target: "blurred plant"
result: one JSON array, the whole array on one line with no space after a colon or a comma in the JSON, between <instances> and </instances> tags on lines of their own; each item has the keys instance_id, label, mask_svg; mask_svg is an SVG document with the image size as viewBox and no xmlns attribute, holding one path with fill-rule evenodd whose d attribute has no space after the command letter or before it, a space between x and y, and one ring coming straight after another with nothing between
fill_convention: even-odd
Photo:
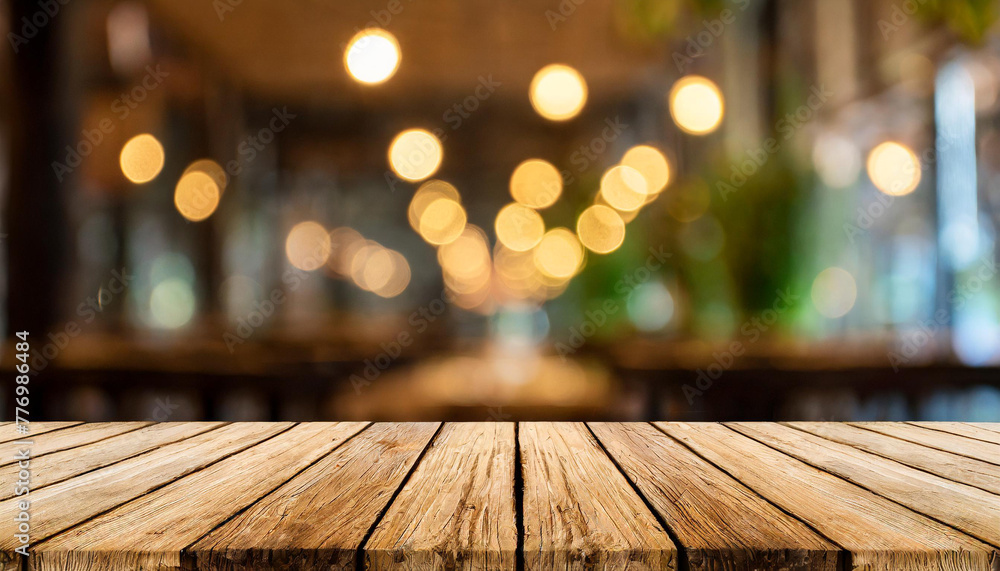
<instances>
[{"instance_id":1,"label":"blurred plant","mask_svg":"<svg viewBox=\"0 0 1000 571\"><path fill-rule=\"evenodd\" d=\"M1000 13L996 0L927 0L927 11L921 13L925 14L925 19L932 23L943 24L962 41L977 45L983 43L988 31L996 24Z\"/></svg>"}]
</instances>

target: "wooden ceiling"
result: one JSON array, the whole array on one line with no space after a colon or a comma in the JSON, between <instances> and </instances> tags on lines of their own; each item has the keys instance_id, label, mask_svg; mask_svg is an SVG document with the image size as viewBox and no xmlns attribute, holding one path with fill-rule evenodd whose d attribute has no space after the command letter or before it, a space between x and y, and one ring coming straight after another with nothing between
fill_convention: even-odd
<instances>
[{"instance_id":1,"label":"wooden ceiling","mask_svg":"<svg viewBox=\"0 0 1000 571\"><path fill-rule=\"evenodd\" d=\"M153 23L240 86L263 99L332 107L351 106L358 103L374 107L404 104L408 101L446 100L457 102L473 92L482 76L501 83L503 96L525 97L532 75L545 64L560 62L575 66L586 78L594 100L634 91L638 87L660 82L673 71L667 45L640 45L623 38L615 19L615 0L562 0L563 9L574 8L554 29L550 15L559 11L559 0L489 2L484 0L321 0L150 0ZM401 68L388 83L374 88L358 85L349 78L342 64L343 46L357 30L376 23L375 14L383 19L380 25L397 36L403 52Z\"/></svg>"}]
</instances>

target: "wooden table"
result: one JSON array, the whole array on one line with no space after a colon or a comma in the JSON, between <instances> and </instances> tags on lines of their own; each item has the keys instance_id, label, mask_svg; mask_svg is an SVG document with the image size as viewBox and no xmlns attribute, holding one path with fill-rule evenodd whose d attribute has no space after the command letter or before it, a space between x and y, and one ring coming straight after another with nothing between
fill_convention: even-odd
<instances>
[{"instance_id":1,"label":"wooden table","mask_svg":"<svg viewBox=\"0 0 1000 571\"><path fill-rule=\"evenodd\" d=\"M16 555L17 467L18 436L10 423L0 426L0 504L0 568L6 570L229 569L621 569L1000 570L1000 424L925 423L733 423L729 424L511 423L35 423L31 425L30 557Z\"/></svg>"}]
</instances>

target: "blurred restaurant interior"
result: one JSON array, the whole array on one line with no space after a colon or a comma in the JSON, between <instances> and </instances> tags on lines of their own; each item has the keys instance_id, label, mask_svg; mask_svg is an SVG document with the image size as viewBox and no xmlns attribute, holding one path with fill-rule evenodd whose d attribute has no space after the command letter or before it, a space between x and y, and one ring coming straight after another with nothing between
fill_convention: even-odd
<instances>
[{"instance_id":1,"label":"blurred restaurant interior","mask_svg":"<svg viewBox=\"0 0 1000 571\"><path fill-rule=\"evenodd\" d=\"M11 417L17 331L30 331L33 420L921 420L1000 421L1000 283L996 269L1000 198L1000 6L996 0L518 0L507 2L423 0L3 0L0 25L10 46L0 51L0 313L4 342L0 402Z\"/></svg>"}]
</instances>

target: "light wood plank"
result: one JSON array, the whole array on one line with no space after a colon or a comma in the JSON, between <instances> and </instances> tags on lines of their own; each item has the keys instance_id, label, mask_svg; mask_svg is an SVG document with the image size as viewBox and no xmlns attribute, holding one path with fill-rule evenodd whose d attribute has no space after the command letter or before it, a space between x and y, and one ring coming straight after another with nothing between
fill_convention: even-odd
<instances>
[{"instance_id":1,"label":"light wood plank","mask_svg":"<svg viewBox=\"0 0 1000 571\"><path fill-rule=\"evenodd\" d=\"M982 427L959 422L910 422L909 424L962 436L995 444L1000 444L1000 434Z\"/></svg>"},{"instance_id":2,"label":"light wood plank","mask_svg":"<svg viewBox=\"0 0 1000 571\"><path fill-rule=\"evenodd\" d=\"M190 567L192 563L186 559L182 563L182 551L238 512L262 497L363 429L368 423L349 422L345 423L309 423L299 425L116 508L38 545L30 563L30 570L57 571L152 569Z\"/></svg>"},{"instance_id":3,"label":"light wood plank","mask_svg":"<svg viewBox=\"0 0 1000 571\"><path fill-rule=\"evenodd\" d=\"M672 530L684 551L689 569L696 571L746 571L765 569L832 571L837 568L841 550L796 519L786 514L737 481L647 423L590 423L591 428L618 463Z\"/></svg>"},{"instance_id":4,"label":"light wood plank","mask_svg":"<svg viewBox=\"0 0 1000 571\"><path fill-rule=\"evenodd\" d=\"M423 569L514 570L516 563L517 533L515 520L514 479L514 460L515 456L514 425L510 423L487 422L483 423L446 423L424 457L379 524L365 547L365 558L368 569Z\"/></svg>"},{"instance_id":5,"label":"light wood plank","mask_svg":"<svg viewBox=\"0 0 1000 571\"><path fill-rule=\"evenodd\" d=\"M152 424L151 422L110 422L108 423L89 423L65 428L61 430L48 432L29 439L34 443L26 446L12 442L0 444L0 466L7 466L18 462L13 459L18 450L29 448L32 458L38 458L51 453L70 449L136 430Z\"/></svg>"},{"instance_id":6,"label":"light wood plank","mask_svg":"<svg viewBox=\"0 0 1000 571\"><path fill-rule=\"evenodd\" d=\"M804 431L894 460L910 466L930 472L957 482L968 484L993 493L1000 494L1000 467L966 457L935 449L841 423L831 422L791 422L786 424L800 430Z\"/></svg>"},{"instance_id":7,"label":"light wood plank","mask_svg":"<svg viewBox=\"0 0 1000 571\"><path fill-rule=\"evenodd\" d=\"M981 422L979 423L970 423L979 427L996 432L1000 432L1000 423L986 422Z\"/></svg>"},{"instance_id":8,"label":"light wood plank","mask_svg":"<svg viewBox=\"0 0 1000 571\"><path fill-rule=\"evenodd\" d=\"M775 504L806 522L821 533L850 552L850 567L864 569L903 569L915 571L991 570L999 554L988 545L856 485L788 456L722 425L710 424L656 423L659 427L735 477Z\"/></svg>"},{"instance_id":9,"label":"light wood plank","mask_svg":"<svg viewBox=\"0 0 1000 571\"><path fill-rule=\"evenodd\" d=\"M923 514L954 527L995 547L1000 547L1000 496L960 483L863 451L785 426L771 423L733 423L728 425L742 433L807 463L852 482Z\"/></svg>"},{"instance_id":10,"label":"light wood plank","mask_svg":"<svg viewBox=\"0 0 1000 571\"><path fill-rule=\"evenodd\" d=\"M852 422L851 425L877 432L919 444L925 446L964 456L992 464L1000 465L1000 446L978 440L967 438L946 432L934 430L911 424L890 422Z\"/></svg>"},{"instance_id":11,"label":"light wood plank","mask_svg":"<svg viewBox=\"0 0 1000 571\"><path fill-rule=\"evenodd\" d=\"M159 423L80 447L49 454L31 461L31 487L35 490L97 468L103 467L161 446L185 439L221 426L220 422L172 422L170 423ZM2 470L0 474L0 500L13 497L18 474L12 470Z\"/></svg>"},{"instance_id":12,"label":"light wood plank","mask_svg":"<svg viewBox=\"0 0 1000 571\"><path fill-rule=\"evenodd\" d=\"M17 433L13 422L8 423L10 426L5 430L0 437L0 444L20 440L30 440L34 437L46 433L79 425L84 423L77 421L38 421L29 423L30 433L26 434Z\"/></svg>"},{"instance_id":13,"label":"light wood plank","mask_svg":"<svg viewBox=\"0 0 1000 571\"><path fill-rule=\"evenodd\" d=\"M594 439L583 423L519 423L519 442L523 472L524 568L531 570L574 569L677 569L677 554L675 546L649 509Z\"/></svg>"},{"instance_id":14,"label":"light wood plank","mask_svg":"<svg viewBox=\"0 0 1000 571\"><path fill-rule=\"evenodd\" d=\"M31 492L32 540L35 544L55 534L214 462L220 458L248 447L291 427L292 423L242 423L223 427L217 430L159 448L136 457ZM19 545L14 539L14 523L11 518L3 517L0 522L0 562L14 558L13 549ZM19 497L0 502L0 513L13 513Z\"/></svg>"},{"instance_id":15,"label":"light wood plank","mask_svg":"<svg viewBox=\"0 0 1000 571\"><path fill-rule=\"evenodd\" d=\"M316 570L325 569L355 569L357 549L439 427L439 423L379 423L366 430L200 541L189 550L196 559L198 569L220 571L279 569Z\"/></svg>"}]
</instances>

